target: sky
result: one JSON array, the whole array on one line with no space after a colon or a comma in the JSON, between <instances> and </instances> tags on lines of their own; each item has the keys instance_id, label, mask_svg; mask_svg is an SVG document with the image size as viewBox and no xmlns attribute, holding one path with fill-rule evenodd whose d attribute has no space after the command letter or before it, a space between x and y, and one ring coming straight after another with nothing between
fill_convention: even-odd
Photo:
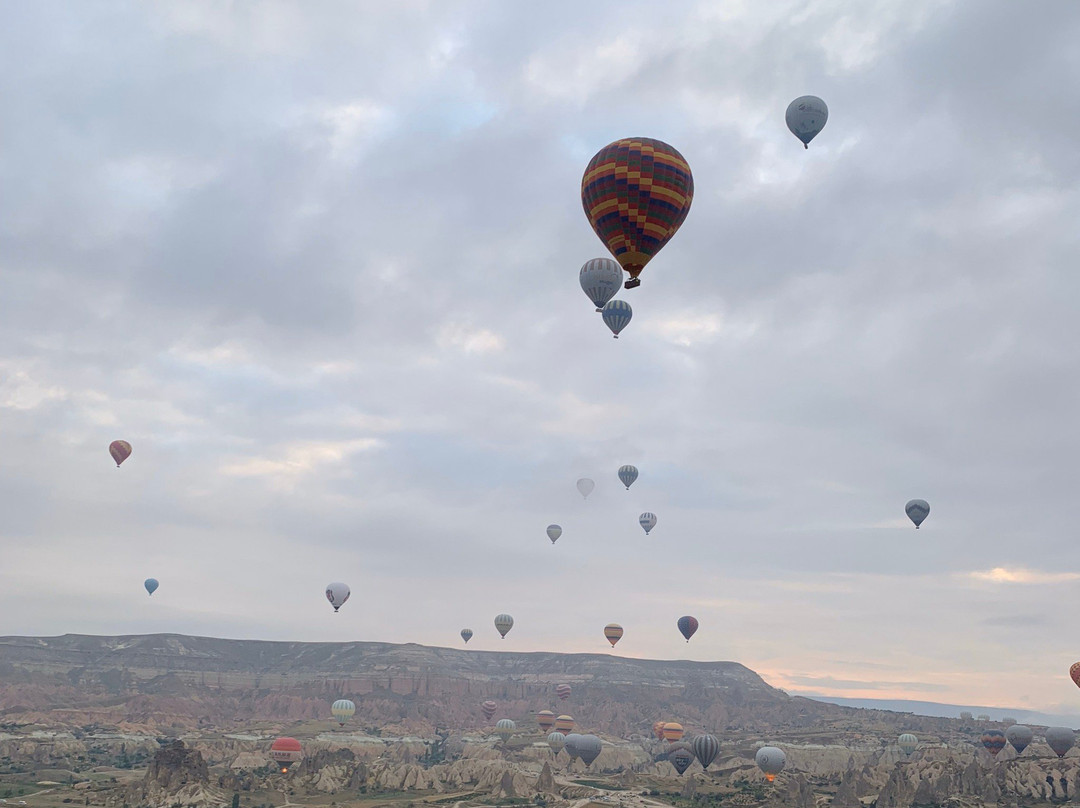
<instances>
[{"instance_id":1,"label":"sky","mask_svg":"<svg viewBox=\"0 0 1080 808\"><path fill-rule=\"evenodd\" d=\"M866 0L862 2L411 2L1 2L0 10L0 282L0 634L173 632L258 639L388 641L460 646L459 629L473 628L471 648L610 653L602 626L625 626L617 653L635 657L740 661L786 691L1077 712L1080 695L1069 679L1080 578L1075 481L1080 436L1079 193L1080 4ZM675 145L693 168L696 194L684 226L627 292L635 317L616 342L577 284L580 265L606 253L580 208L580 175L597 149L623 136L651 136ZM786 104L805 93L823 97L831 114L808 151L784 127ZM353 596L335 616L322 593L330 580L349 583ZM904 503L919 496L933 509L919 532L905 519ZM117 470L106 449L118 437L132 442L134 455ZM684 613L702 624L689 644L674 626ZM642 472L628 492L615 474L627 462ZM491 622L502 611L517 621L504 641ZM648 538L636 520L646 510L660 521ZM574 488L581 476L597 481L587 501ZM544 533L551 522L565 531L554 547ZM162 582L151 599L141 586L148 575Z\"/></svg>"}]
</instances>

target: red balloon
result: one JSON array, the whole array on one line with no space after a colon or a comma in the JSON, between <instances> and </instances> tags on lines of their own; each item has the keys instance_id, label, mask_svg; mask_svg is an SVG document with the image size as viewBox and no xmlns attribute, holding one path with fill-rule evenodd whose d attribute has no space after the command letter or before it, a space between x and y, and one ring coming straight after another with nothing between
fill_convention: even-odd
<instances>
[{"instance_id":1,"label":"red balloon","mask_svg":"<svg viewBox=\"0 0 1080 808\"><path fill-rule=\"evenodd\" d=\"M1075 662L1070 668L1070 676L1074 683L1080 688L1080 662Z\"/></svg>"},{"instance_id":2,"label":"red balloon","mask_svg":"<svg viewBox=\"0 0 1080 808\"><path fill-rule=\"evenodd\" d=\"M279 737L272 744L270 751L270 755L271 759L278 763L283 773L286 772L290 765L302 759L303 755L300 742L293 738L289 737Z\"/></svg>"}]
</instances>

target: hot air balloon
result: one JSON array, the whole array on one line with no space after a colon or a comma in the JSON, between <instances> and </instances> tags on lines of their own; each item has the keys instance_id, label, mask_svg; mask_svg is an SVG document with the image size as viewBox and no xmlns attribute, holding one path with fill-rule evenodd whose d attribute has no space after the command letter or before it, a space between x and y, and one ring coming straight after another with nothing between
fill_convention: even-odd
<instances>
[{"instance_id":1,"label":"hot air balloon","mask_svg":"<svg viewBox=\"0 0 1080 808\"><path fill-rule=\"evenodd\" d=\"M334 701L331 707L331 712L333 716L338 722L340 726L344 726L347 720L355 714L355 705L353 701L346 699L339 699Z\"/></svg>"},{"instance_id":2,"label":"hot air balloon","mask_svg":"<svg viewBox=\"0 0 1080 808\"><path fill-rule=\"evenodd\" d=\"M1079 688L1080 686L1080 662L1076 662L1071 665L1069 673L1072 680Z\"/></svg>"},{"instance_id":3,"label":"hot air balloon","mask_svg":"<svg viewBox=\"0 0 1080 808\"><path fill-rule=\"evenodd\" d=\"M662 720L658 720L652 725L652 729L653 733L657 738L659 740L663 740L663 729L666 722Z\"/></svg>"},{"instance_id":4,"label":"hot air balloon","mask_svg":"<svg viewBox=\"0 0 1080 808\"><path fill-rule=\"evenodd\" d=\"M487 700L481 703L481 710L485 717L488 721L494 715L498 708L496 702L491 700Z\"/></svg>"},{"instance_id":5,"label":"hot air balloon","mask_svg":"<svg viewBox=\"0 0 1080 808\"><path fill-rule=\"evenodd\" d=\"M663 727L663 739L669 743L681 740L684 734L684 729L682 725L676 722L666 722Z\"/></svg>"},{"instance_id":6,"label":"hot air balloon","mask_svg":"<svg viewBox=\"0 0 1080 808\"><path fill-rule=\"evenodd\" d=\"M123 440L114 440L109 447L109 451L112 458L115 461L118 468L132 453L132 449L131 444Z\"/></svg>"},{"instance_id":7,"label":"hot air balloon","mask_svg":"<svg viewBox=\"0 0 1080 808\"><path fill-rule=\"evenodd\" d=\"M563 701L567 700L570 696L572 692L572 688L569 684L561 683L556 686L555 692L558 698Z\"/></svg>"},{"instance_id":8,"label":"hot air balloon","mask_svg":"<svg viewBox=\"0 0 1080 808\"><path fill-rule=\"evenodd\" d=\"M1007 740L1014 748L1019 757L1023 752L1033 740L1033 733L1031 729L1024 725L1015 724L1011 726L1006 730L1005 735Z\"/></svg>"},{"instance_id":9,"label":"hot air balloon","mask_svg":"<svg viewBox=\"0 0 1080 808\"><path fill-rule=\"evenodd\" d=\"M604 627L604 636L610 643L613 648L622 637L625 632L620 625L613 623L611 623Z\"/></svg>"},{"instance_id":10,"label":"hot air balloon","mask_svg":"<svg viewBox=\"0 0 1080 808\"><path fill-rule=\"evenodd\" d=\"M703 768L707 770L709 765L714 761L719 752L720 746L718 739L714 736L710 734L704 734L695 737L692 743L692 749L695 756L701 764Z\"/></svg>"},{"instance_id":11,"label":"hot air balloon","mask_svg":"<svg viewBox=\"0 0 1080 808\"><path fill-rule=\"evenodd\" d=\"M571 716L563 714L558 716L554 725L555 731L560 733L565 736L571 733L575 724L574 718Z\"/></svg>"},{"instance_id":12,"label":"hot air balloon","mask_svg":"<svg viewBox=\"0 0 1080 808\"><path fill-rule=\"evenodd\" d=\"M460 634L466 645L473 636L473 630L466 628L461 630Z\"/></svg>"},{"instance_id":13,"label":"hot air balloon","mask_svg":"<svg viewBox=\"0 0 1080 808\"><path fill-rule=\"evenodd\" d=\"M157 579L149 578L144 581L144 587L150 596L159 588L159 583Z\"/></svg>"},{"instance_id":14,"label":"hot air balloon","mask_svg":"<svg viewBox=\"0 0 1080 808\"><path fill-rule=\"evenodd\" d=\"M587 261L582 267L579 274L580 283L583 290L596 307L596 312L601 312L603 306L617 294L623 279L623 272L618 263L609 258L598 258Z\"/></svg>"},{"instance_id":15,"label":"hot air balloon","mask_svg":"<svg viewBox=\"0 0 1080 808\"><path fill-rule=\"evenodd\" d=\"M503 639L513 626L514 621L511 615L503 613L496 616L493 623Z\"/></svg>"},{"instance_id":16,"label":"hot air balloon","mask_svg":"<svg viewBox=\"0 0 1080 808\"><path fill-rule=\"evenodd\" d=\"M281 772L285 773L292 764L302 759L303 756L301 744L296 739L289 737L279 737L272 743L270 751L270 757L279 767Z\"/></svg>"},{"instance_id":17,"label":"hot air balloon","mask_svg":"<svg viewBox=\"0 0 1080 808\"><path fill-rule=\"evenodd\" d=\"M646 533L648 535L657 523L657 518L654 513L646 512L639 515L639 523Z\"/></svg>"},{"instance_id":18,"label":"hot air balloon","mask_svg":"<svg viewBox=\"0 0 1080 808\"><path fill-rule=\"evenodd\" d=\"M680 776L685 772L693 762L694 758L694 752L685 744L677 744L668 754L668 759Z\"/></svg>"},{"instance_id":19,"label":"hot air balloon","mask_svg":"<svg viewBox=\"0 0 1080 808\"><path fill-rule=\"evenodd\" d=\"M693 198L693 178L687 162L677 150L663 142L647 138L628 138L618 140L604 147L589 162L582 179L582 200L584 211L595 232L621 266L632 277L624 284L627 289L640 285L639 276L645 266L678 230L688 214Z\"/></svg>"},{"instance_id":20,"label":"hot air balloon","mask_svg":"<svg viewBox=\"0 0 1080 808\"><path fill-rule=\"evenodd\" d=\"M901 750L905 756L910 756L916 749L918 745L918 739L914 734L908 733L904 733L899 736L898 743Z\"/></svg>"},{"instance_id":21,"label":"hot air balloon","mask_svg":"<svg viewBox=\"0 0 1080 808\"><path fill-rule=\"evenodd\" d=\"M546 734L550 732L553 728L556 720L555 714L549 710L542 710L537 713L536 717L539 728Z\"/></svg>"},{"instance_id":22,"label":"hot air balloon","mask_svg":"<svg viewBox=\"0 0 1080 808\"><path fill-rule=\"evenodd\" d=\"M582 736L577 733L570 733L565 736L564 748L572 761L579 756L579 750L578 741Z\"/></svg>"},{"instance_id":23,"label":"hot air balloon","mask_svg":"<svg viewBox=\"0 0 1080 808\"><path fill-rule=\"evenodd\" d=\"M333 607L335 614L339 609L350 597L351 591L348 585L338 582L334 582L327 585L325 592L327 599Z\"/></svg>"},{"instance_id":24,"label":"hot air balloon","mask_svg":"<svg viewBox=\"0 0 1080 808\"><path fill-rule=\"evenodd\" d=\"M770 783L775 780L775 776L783 770L786 764L786 756L783 751L775 747L767 746L759 748L755 756L755 760L760 770L764 773L766 778Z\"/></svg>"},{"instance_id":25,"label":"hot air balloon","mask_svg":"<svg viewBox=\"0 0 1080 808\"><path fill-rule=\"evenodd\" d=\"M802 96L791 102L786 111L786 122L789 129L800 141L804 143L804 148L808 148L808 144L824 127L828 118L828 108L823 100L815 96Z\"/></svg>"},{"instance_id":26,"label":"hot air balloon","mask_svg":"<svg viewBox=\"0 0 1080 808\"><path fill-rule=\"evenodd\" d=\"M563 733L556 731L549 734L546 739L549 746L556 756L565 747L565 737Z\"/></svg>"},{"instance_id":27,"label":"hot air balloon","mask_svg":"<svg viewBox=\"0 0 1080 808\"><path fill-rule=\"evenodd\" d=\"M618 339L620 333L632 319L633 314L632 309L629 304L621 300L612 300L603 307L602 312L602 317L604 322L613 333L614 338Z\"/></svg>"},{"instance_id":28,"label":"hot air balloon","mask_svg":"<svg viewBox=\"0 0 1080 808\"><path fill-rule=\"evenodd\" d=\"M579 736L575 744L576 748L577 756L581 758L587 768L593 761L602 753L602 741L598 736L590 734Z\"/></svg>"},{"instance_id":29,"label":"hot air balloon","mask_svg":"<svg viewBox=\"0 0 1080 808\"><path fill-rule=\"evenodd\" d=\"M586 500L595 488L595 484L593 480L589 478L582 478L577 481L576 486L578 490Z\"/></svg>"},{"instance_id":30,"label":"hot air balloon","mask_svg":"<svg viewBox=\"0 0 1080 808\"><path fill-rule=\"evenodd\" d=\"M516 723L509 719L500 719L495 726L495 732L501 739L505 743L512 735L516 729Z\"/></svg>"},{"instance_id":31,"label":"hot air balloon","mask_svg":"<svg viewBox=\"0 0 1080 808\"><path fill-rule=\"evenodd\" d=\"M1045 735L1046 742L1055 753L1061 758L1071 749L1075 742L1075 734L1073 730L1065 727L1051 727L1046 730Z\"/></svg>"},{"instance_id":32,"label":"hot air balloon","mask_svg":"<svg viewBox=\"0 0 1080 808\"><path fill-rule=\"evenodd\" d=\"M981 739L982 746L994 757L1003 749L1006 744L1006 738L1004 734L997 730L988 730L983 732Z\"/></svg>"},{"instance_id":33,"label":"hot air balloon","mask_svg":"<svg viewBox=\"0 0 1080 808\"><path fill-rule=\"evenodd\" d=\"M552 543L553 544L559 539L562 534L562 527L556 524L551 524L546 528L547 535Z\"/></svg>"},{"instance_id":34,"label":"hot air balloon","mask_svg":"<svg viewBox=\"0 0 1080 808\"><path fill-rule=\"evenodd\" d=\"M697 630L699 625L698 621L695 617L689 616L682 616L677 622L678 629L687 641L687 643Z\"/></svg>"},{"instance_id":35,"label":"hot air balloon","mask_svg":"<svg viewBox=\"0 0 1080 808\"><path fill-rule=\"evenodd\" d=\"M625 486L628 491L631 485L635 482L639 475L638 469L632 465L622 465L618 471L618 476L620 480Z\"/></svg>"},{"instance_id":36,"label":"hot air balloon","mask_svg":"<svg viewBox=\"0 0 1080 808\"><path fill-rule=\"evenodd\" d=\"M917 499L913 499L906 504L905 509L906 514L918 529L922 523L928 516L930 512L930 506L925 500Z\"/></svg>"}]
</instances>

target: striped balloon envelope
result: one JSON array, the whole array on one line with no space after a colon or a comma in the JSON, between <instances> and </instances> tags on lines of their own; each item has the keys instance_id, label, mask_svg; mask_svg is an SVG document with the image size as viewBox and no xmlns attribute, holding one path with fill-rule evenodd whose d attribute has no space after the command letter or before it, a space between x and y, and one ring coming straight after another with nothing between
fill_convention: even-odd
<instances>
[{"instance_id":1,"label":"striped balloon envelope","mask_svg":"<svg viewBox=\"0 0 1080 808\"><path fill-rule=\"evenodd\" d=\"M995 730L989 730L983 733L980 740L984 748L994 757L1004 748L1007 742L1005 735L1001 731Z\"/></svg>"},{"instance_id":2,"label":"striped balloon envelope","mask_svg":"<svg viewBox=\"0 0 1080 808\"><path fill-rule=\"evenodd\" d=\"M481 710L486 719L490 719L494 715L498 708L496 702L490 700L486 700L481 705Z\"/></svg>"},{"instance_id":3,"label":"striped balloon envelope","mask_svg":"<svg viewBox=\"0 0 1080 808\"><path fill-rule=\"evenodd\" d=\"M503 613L498 615L494 619L494 624L497 630L504 640L506 635L514 625L514 621L511 615Z\"/></svg>"},{"instance_id":4,"label":"striped balloon envelope","mask_svg":"<svg viewBox=\"0 0 1080 808\"><path fill-rule=\"evenodd\" d=\"M509 719L500 719L495 726L494 732L501 738L504 743L510 738L516 729L516 725L515 722Z\"/></svg>"},{"instance_id":5,"label":"striped balloon envelope","mask_svg":"<svg viewBox=\"0 0 1080 808\"><path fill-rule=\"evenodd\" d=\"M590 161L583 176L581 191L583 209L596 234L631 278L624 286L631 288L640 284L639 276L645 266L670 239L686 219L693 199L694 185L689 165L680 153L667 143L649 138L635 137L617 140L602 148Z\"/></svg>"},{"instance_id":6,"label":"striped balloon envelope","mask_svg":"<svg viewBox=\"0 0 1080 808\"><path fill-rule=\"evenodd\" d=\"M600 258L587 261L582 267L579 274L579 280L583 290L596 307L596 312L601 312L604 305L619 291L623 278L623 272L618 263L609 258Z\"/></svg>"},{"instance_id":7,"label":"striped balloon envelope","mask_svg":"<svg viewBox=\"0 0 1080 808\"><path fill-rule=\"evenodd\" d=\"M618 478L625 486L628 491L631 486L639 476L639 472L636 466L627 464L620 467L617 473Z\"/></svg>"},{"instance_id":8,"label":"striped balloon envelope","mask_svg":"<svg viewBox=\"0 0 1080 808\"><path fill-rule=\"evenodd\" d=\"M610 643L613 648L622 637L625 632L620 625L612 623L604 627L604 636Z\"/></svg>"},{"instance_id":9,"label":"striped balloon envelope","mask_svg":"<svg viewBox=\"0 0 1080 808\"><path fill-rule=\"evenodd\" d=\"M710 734L704 734L695 737L692 743L692 748L695 756L705 770L714 761L720 749L720 745L718 739L714 736Z\"/></svg>"},{"instance_id":10,"label":"striped balloon envelope","mask_svg":"<svg viewBox=\"0 0 1080 808\"><path fill-rule=\"evenodd\" d=\"M340 726L344 726L347 720L355 714L355 705L353 701L346 699L338 699L332 703L331 708L332 715L338 722Z\"/></svg>"},{"instance_id":11,"label":"striped balloon envelope","mask_svg":"<svg viewBox=\"0 0 1080 808\"><path fill-rule=\"evenodd\" d=\"M657 517L652 512L645 512L640 515L639 519L639 523L646 533L648 536L657 523Z\"/></svg>"},{"instance_id":12,"label":"striped balloon envelope","mask_svg":"<svg viewBox=\"0 0 1080 808\"><path fill-rule=\"evenodd\" d=\"M558 698L564 701L568 699L572 692L572 688L569 684L561 683L556 686L555 692Z\"/></svg>"},{"instance_id":13,"label":"striped balloon envelope","mask_svg":"<svg viewBox=\"0 0 1080 808\"><path fill-rule=\"evenodd\" d=\"M652 729L653 733L657 738L659 740L663 740L663 729L666 722L662 720L658 720L652 725Z\"/></svg>"},{"instance_id":14,"label":"striped balloon envelope","mask_svg":"<svg viewBox=\"0 0 1080 808\"><path fill-rule=\"evenodd\" d=\"M683 736L685 731L682 725L676 722L666 722L663 727L663 739L669 742L679 741Z\"/></svg>"},{"instance_id":15,"label":"striped balloon envelope","mask_svg":"<svg viewBox=\"0 0 1080 808\"><path fill-rule=\"evenodd\" d=\"M575 724L574 717L564 714L557 717L554 727L555 731L562 733L564 736L568 734L573 730Z\"/></svg>"},{"instance_id":16,"label":"striped balloon envelope","mask_svg":"<svg viewBox=\"0 0 1080 808\"><path fill-rule=\"evenodd\" d=\"M536 716L538 725L545 734L551 731L555 725L556 717L552 711L548 710L543 710L538 712Z\"/></svg>"},{"instance_id":17,"label":"striped balloon envelope","mask_svg":"<svg viewBox=\"0 0 1080 808\"><path fill-rule=\"evenodd\" d=\"M698 620L692 616L682 616L677 622L677 626L680 632L688 642L697 630L699 626Z\"/></svg>"},{"instance_id":18,"label":"striped balloon envelope","mask_svg":"<svg viewBox=\"0 0 1080 808\"><path fill-rule=\"evenodd\" d=\"M558 731L556 731L549 734L546 739L549 747L556 756L565 747L565 735Z\"/></svg>"},{"instance_id":19,"label":"striped balloon envelope","mask_svg":"<svg viewBox=\"0 0 1080 808\"><path fill-rule=\"evenodd\" d=\"M1079 688L1080 686L1080 662L1076 662L1071 665L1069 673L1072 680Z\"/></svg>"},{"instance_id":20,"label":"striped balloon envelope","mask_svg":"<svg viewBox=\"0 0 1080 808\"><path fill-rule=\"evenodd\" d=\"M111 456L118 468L132 453L132 448L130 443L124 440L114 440L109 447L109 451Z\"/></svg>"},{"instance_id":21,"label":"striped balloon envelope","mask_svg":"<svg viewBox=\"0 0 1080 808\"><path fill-rule=\"evenodd\" d=\"M615 339L618 339L620 333L632 319L633 313L631 306L624 301L616 299L606 304L602 310L602 318L605 323L613 333Z\"/></svg>"}]
</instances>

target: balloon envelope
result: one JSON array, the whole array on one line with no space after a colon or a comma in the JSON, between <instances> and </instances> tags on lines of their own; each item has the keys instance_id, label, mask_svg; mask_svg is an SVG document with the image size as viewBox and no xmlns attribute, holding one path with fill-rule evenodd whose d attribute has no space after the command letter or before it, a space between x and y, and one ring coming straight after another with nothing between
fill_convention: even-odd
<instances>
[{"instance_id":1,"label":"balloon envelope","mask_svg":"<svg viewBox=\"0 0 1080 808\"><path fill-rule=\"evenodd\" d=\"M558 698L564 701L568 699L572 692L572 688L569 684L561 683L556 686L555 692Z\"/></svg>"},{"instance_id":2,"label":"balloon envelope","mask_svg":"<svg viewBox=\"0 0 1080 808\"><path fill-rule=\"evenodd\" d=\"M916 749L918 744L918 740L916 736L910 733L904 733L899 736L898 743L901 750L905 755L911 755Z\"/></svg>"},{"instance_id":3,"label":"balloon envelope","mask_svg":"<svg viewBox=\"0 0 1080 808\"><path fill-rule=\"evenodd\" d=\"M466 645L473 635L473 630L466 628L461 630L460 634Z\"/></svg>"},{"instance_id":4,"label":"balloon envelope","mask_svg":"<svg viewBox=\"0 0 1080 808\"><path fill-rule=\"evenodd\" d=\"M495 733L505 742L513 733L516 729L516 723L509 719L500 719L495 726Z\"/></svg>"},{"instance_id":5,"label":"balloon envelope","mask_svg":"<svg viewBox=\"0 0 1080 808\"><path fill-rule=\"evenodd\" d=\"M786 764L786 756L784 752L778 748L769 746L759 748L755 756L755 761L762 772L766 775L766 779L771 783L775 778L776 774L779 774L784 768Z\"/></svg>"},{"instance_id":6,"label":"balloon envelope","mask_svg":"<svg viewBox=\"0 0 1080 808\"><path fill-rule=\"evenodd\" d=\"M637 286L638 277L645 266L670 239L686 219L693 199L694 185L689 165L679 152L664 142L647 138L628 138L618 140L604 147L590 161L583 176L581 192L583 208L596 234L631 278L626 287Z\"/></svg>"},{"instance_id":7,"label":"balloon envelope","mask_svg":"<svg viewBox=\"0 0 1080 808\"><path fill-rule=\"evenodd\" d=\"M663 732L664 726L666 722L662 720L657 720L652 726L652 730L654 735L656 736L658 740L663 740Z\"/></svg>"},{"instance_id":8,"label":"balloon envelope","mask_svg":"<svg viewBox=\"0 0 1080 808\"><path fill-rule=\"evenodd\" d=\"M581 758L587 767L599 756L602 751L602 742L600 738L595 735L590 734L580 736L576 744L577 750L577 756Z\"/></svg>"},{"instance_id":9,"label":"balloon envelope","mask_svg":"<svg viewBox=\"0 0 1080 808\"><path fill-rule=\"evenodd\" d=\"M482 701L481 708L482 712L487 719L489 719L494 715L497 710L497 703L491 700Z\"/></svg>"},{"instance_id":10,"label":"balloon envelope","mask_svg":"<svg viewBox=\"0 0 1080 808\"><path fill-rule=\"evenodd\" d=\"M668 758L680 776L687 770L694 760L694 753L684 743L669 751Z\"/></svg>"},{"instance_id":11,"label":"balloon envelope","mask_svg":"<svg viewBox=\"0 0 1080 808\"><path fill-rule=\"evenodd\" d=\"M1007 740L1013 747L1018 755L1022 754L1023 752L1033 740L1033 732L1028 726L1016 724L1011 726L1006 730L1005 735Z\"/></svg>"},{"instance_id":12,"label":"balloon envelope","mask_svg":"<svg viewBox=\"0 0 1080 808\"><path fill-rule=\"evenodd\" d=\"M824 127L828 118L828 108L823 100L815 96L807 96L798 97L790 103L785 114L786 122L790 131L808 148L808 144Z\"/></svg>"},{"instance_id":13,"label":"balloon envelope","mask_svg":"<svg viewBox=\"0 0 1080 808\"><path fill-rule=\"evenodd\" d=\"M159 582L153 578L149 578L144 581L144 587L150 596L159 588Z\"/></svg>"},{"instance_id":14,"label":"balloon envelope","mask_svg":"<svg viewBox=\"0 0 1080 808\"><path fill-rule=\"evenodd\" d=\"M1080 688L1080 662L1076 662L1071 665L1069 673L1070 673L1070 677L1075 684Z\"/></svg>"},{"instance_id":15,"label":"balloon envelope","mask_svg":"<svg viewBox=\"0 0 1080 808\"><path fill-rule=\"evenodd\" d=\"M1045 737L1047 743L1060 759L1071 749L1075 742L1075 734L1073 730L1065 727L1051 727L1046 730Z\"/></svg>"},{"instance_id":16,"label":"balloon envelope","mask_svg":"<svg viewBox=\"0 0 1080 808\"><path fill-rule=\"evenodd\" d=\"M291 764L301 760L303 756L301 744L296 739L289 737L279 737L272 743L270 751L270 756L278 765L282 772L286 771Z\"/></svg>"},{"instance_id":17,"label":"balloon envelope","mask_svg":"<svg viewBox=\"0 0 1080 808\"><path fill-rule=\"evenodd\" d=\"M556 720L555 714L549 710L543 710L538 712L536 717L538 725L545 734L550 732L553 728Z\"/></svg>"},{"instance_id":18,"label":"balloon envelope","mask_svg":"<svg viewBox=\"0 0 1080 808\"><path fill-rule=\"evenodd\" d=\"M694 754L705 770L714 761L720 749L720 745L718 739L714 736L710 734L704 734L695 737L692 743L692 748Z\"/></svg>"},{"instance_id":19,"label":"balloon envelope","mask_svg":"<svg viewBox=\"0 0 1080 808\"><path fill-rule=\"evenodd\" d=\"M676 722L666 722L663 727L663 739L669 742L679 741L683 736L685 731L682 725Z\"/></svg>"},{"instance_id":20,"label":"balloon envelope","mask_svg":"<svg viewBox=\"0 0 1080 808\"><path fill-rule=\"evenodd\" d=\"M657 518L654 513L647 512L640 514L639 523L646 533L648 535L657 523Z\"/></svg>"},{"instance_id":21,"label":"balloon envelope","mask_svg":"<svg viewBox=\"0 0 1080 808\"><path fill-rule=\"evenodd\" d=\"M579 749L578 742L582 735L575 733L570 733L565 736L565 741L564 748L572 760L579 756Z\"/></svg>"},{"instance_id":22,"label":"balloon envelope","mask_svg":"<svg viewBox=\"0 0 1080 808\"><path fill-rule=\"evenodd\" d=\"M622 638L624 631L620 625L612 623L604 627L604 636L610 643L614 647L618 641Z\"/></svg>"},{"instance_id":23,"label":"balloon envelope","mask_svg":"<svg viewBox=\"0 0 1080 808\"><path fill-rule=\"evenodd\" d=\"M346 699L340 699L333 702L331 709L331 713L341 726L344 726L348 718L352 717L355 713L355 705L353 701Z\"/></svg>"},{"instance_id":24,"label":"balloon envelope","mask_svg":"<svg viewBox=\"0 0 1080 808\"><path fill-rule=\"evenodd\" d=\"M575 724L574 717L564 714L557 717L555 725L555 731L559 732L566 736L573 730Z\"/></svg>"},{"instance_id":25,"label":"balloon envelope","mask_svg":"<svg viewBox=\"0 0 1080 808\"><path fill-rule=\"evenodd\" d=\"M493 623L503 639L513 626L514 621L511 615L503 613L496 616Z\"/></svg>"},{"instance_id":26,"label":"balloon envelope","mask_svg":"<svg viewBox=\"0 0 1080 808\"><path fill-rule=\"evenodd\" d=\"M603 307L602 312L602 317L604 322L609 328L613 332L614 338L618 338L620 333L632 319L633 313L632 309L629 304L621 300L612 300Z\"/></svg>"},{"instance_id":27,"label":"balloon envelope","mask_svg":"<svg viewBox=\"0 0 1080 808\"><path fill-rule=\"evenodd\" d=\"M118 467L131 455L132 451L131 444L123 440L115 440L110 444L109 449L110 454Z\"/></svg>"},{"instance_id":28,"label":"balloon envelope","mask_svg":"<svg viewBox=\"0 0 1080 808\"><path fill-rule=\"evenodd\" d=\"M620 480L626 487L629 491L630 486L635 482L639 475L638 469L632 465L622 465L618 471L618 476Z\"/></svg>"},{"instance_id":29,"label":"balloon envelope","mask_svg":"<svg viewBox=\"0 0 1080 808\"><path fill-rule=\"evenodd\" d=\"M994 757L1003 749L1006 744L1005 734L997 730L986 730L982 735L980 739L983 747Z\"/></svg>"},{"instance_id":30,"label":"balloon envelope","mask_svg":"<svg viewBox=\"0 0 1080 808\"><path fill-rule=\"evenodd\" d=\"M905 511L910 520L914 523L917 530L923 522L928 516L930 512L930 506L925 500L917 499L913 499L906 504Z\"/></svg>"},{"instance_id":31,"label":"balloon envelope","mask_svg":"<svg viewBox=\"0 0 1080 808\"><path fill-rule=\"evenodd\" d=\"M546 528L547 535L553 544L562 536L562 527L556 524L551 524Z\"/></svg>"},{"instance_id":32,"label":"balloon envelope","mask_svg":"<svg viewBox=\"0 0 1080 808\"><path fill-rule=\"evenodd\" d=\"M697 630L699 626L698 620L692 616L684 616L678 619L677 625L680 632L688 642Z\"/></svg>"},{"instance_id":33,"label":"balloon envelope","mask_svg":"<svg viewBox=\"0 0 1080 808\"><path fill-rule=\"evenodd\" d=\"M351 590L346 584L339 582L334 582L327 585L325 592L327 599L333 607L335 612L348 600L351 594Z\"/></svg>"},{"instance_id":34,"label":"balloon envelope","mask_svg":"<svg viewBox=\"0 0 1080 808\"><path fill-rule=\"evenodd\" d=\"M596 307L597 312L602 311L602 307L616 295L622 283L623 277L623 271L619 264L610 258L598 258L587 261L582 267L579 274L579 280L583 290Z\"/></svg>"},{"instance_id":35,"label":"balloon envelope","mask_svg":"<svg viewBox=\"0 0 1080 808\"><path fill-rule=\"evenodd\" d=\"M549 734L546 739L549 746L552 750L556 754L564 748L565 744L565 737L563 733L556 731Z\"/></svg>"},{"instance_id":36,"label":"balloon envelope","mask_svg":"<svg viewBox=\"0 0 1080 808\"><path fill-rule=\"evenodd\" d=\"M579 492L582 494L583 498L587 498L595 488L595 484L593 480L588 478L582 478L577 481L576 486Z\"/></svg>"}]
</instances>

